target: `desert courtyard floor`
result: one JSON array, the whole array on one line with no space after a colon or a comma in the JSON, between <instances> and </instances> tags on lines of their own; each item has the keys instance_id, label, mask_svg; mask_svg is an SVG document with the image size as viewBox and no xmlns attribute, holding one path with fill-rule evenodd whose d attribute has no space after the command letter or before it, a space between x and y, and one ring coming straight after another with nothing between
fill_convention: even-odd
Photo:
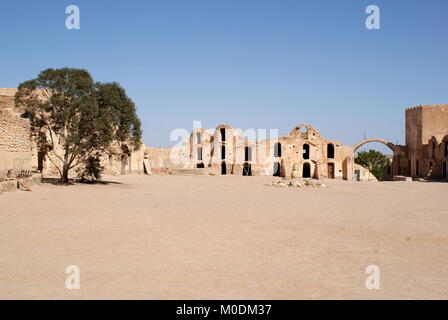
<instances>
[{"instance_id":1,"label":"desert courtyard floor","mask_svg":"<svg viewBox=\"0 0 448 320\"><path fill-rule=\"evenodd\" d=\"M62 186L43 184L28 192L19 191L0 195L0 299L263 299L413 299L448 298L448 183L397 182L363 183L340 181L323 181L330 187L326 189L304 188L284 188L267 186L271 177L211 176L173 176L169 175L131 176L105 177L109 184ZM80 269L81 290L68 290L65 286L67 265L77 265ZM380 271L380 290L368 290L364 284L369 275L365 272L368 265L377 265Z\"/></svg>"}]
</instances>

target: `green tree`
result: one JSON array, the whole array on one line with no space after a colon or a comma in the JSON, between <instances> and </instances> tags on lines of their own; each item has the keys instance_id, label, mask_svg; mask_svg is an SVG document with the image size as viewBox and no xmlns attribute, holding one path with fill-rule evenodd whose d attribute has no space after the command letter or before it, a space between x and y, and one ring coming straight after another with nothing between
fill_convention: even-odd
<instances>
[{"instance_id":1,"label":"green tree","mask_svg":"<svg viewBox=\"0 0 448 320\"><path fill-rule=\"evenodd\" d=\"M19 85L15 100L17 106L24 108L24 116L30 119L32 133L35 137L40 150L46 152L49 160L53 163L60 173L61 181L66 184L69 180L69 171L78 165L84 163L93 153L102 152L115 143L122 146L122 149L129 149L128 145L135 149L139 148L141 144L141 124L136 114L135 105L120 85L116 83L95 83L87 70L64 68L62 69L48 69L41 72L37 78L24 82Z\"/></svg>"},{"instance_id":2,"label":"green tree","mask_svg":"<svg viewBox=\"0 0 448 320\"><path fill-rule=\"evenodd\" d=\"M95 183L101 180L101 176L103 168L101 165L100 154L96 154L92 155L85 159L85 162L84 167L80 175L81 180L82 182L86 182Z\"/></svg>"},{"instance_id":3,"label":"green tree","mask_svg":"<svg viewBox=\"0 0 448 320\"><path fill-rule=\"evenodd\" d=\"M355 159L355 163L369 169L372 174L380 181L384 180L384 173L387 168L390 164L390 162L386 155L385 155L380 152L371 149L367 152L363 151L358 153Z\"/></svg>"}]
</instances>

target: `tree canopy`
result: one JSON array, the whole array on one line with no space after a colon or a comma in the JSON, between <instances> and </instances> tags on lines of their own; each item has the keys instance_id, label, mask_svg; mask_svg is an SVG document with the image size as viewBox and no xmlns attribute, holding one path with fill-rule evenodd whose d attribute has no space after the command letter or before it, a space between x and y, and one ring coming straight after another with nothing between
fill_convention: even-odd
<instances>
[{"instance_id":1,"label":"tree canopy","mask_svg":"<svg viewBox=\"0 0 448 320\"><path fill-rule=\"evenodd\" d=\"M355 163L369 169L372 174L380 181L384 180L384 173L387 168L390 164L390 162L386 155L385 155L380 152L371 149L367 152L363 151L358 153L357 157L355 159Z\"/></svg>"},{"instance_id":2,"label":"tree canopy","mask_svg":"<svg viewBox=\"0 0 448 320\"><path fill-rule=\"evenodd\" d=\"M29 80L20 84L15 99L16 105L24 109L24 116L30 119L32 132L36 139L39 150L46 152L49 159L59 171L62 182L68 182L68 174L70 170L86 161L92 154L104 151L115 143L121 145L123 150L138 149L141 145L141 123L136 114L136 107L123 88L117 83L105 83L95 82L89 73L82 69L62 68L64 69L48 69L41 72L36 79Z\"/></svg>"}]
</instances>

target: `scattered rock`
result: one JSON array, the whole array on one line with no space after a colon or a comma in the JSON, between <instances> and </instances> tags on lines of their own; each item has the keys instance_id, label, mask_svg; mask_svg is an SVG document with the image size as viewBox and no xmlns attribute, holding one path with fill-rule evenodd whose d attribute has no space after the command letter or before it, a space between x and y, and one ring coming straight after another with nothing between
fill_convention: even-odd
<instances>
[{"instance_id":1,"label":"scattered rock","mask_svg":"<svg viewBox=\"0 0 448 320\"><path fill-rule=\"evenodd\" d=\"M24 182L25 181L19 180L18 181L18 188L19 190L28 191L32 191L31 187Z\"/></svg>"},{"instance_id":2,"label":"scattered rock","mask_svg":"<svg viewBox=\"0 0 448 320\"><path fill-rule=\"evenodd\" d=\"M272 186L283 187L301 188L305 187L314 188L329 188L326 185L319 182L315 180L309 179L287 179L283 178L285 179L275 179L268 185Z\"/></svg>"},{"instance_id":3,"label":"scattered rock","mask_svg":"<svg viewBox=\"0 0 448 320\"><path fill-rule=\"evenodd\" d=\"M292 187L297 187L301 188L303 186L302 183L298 182L300 181L294 180L292 181L288 184Z\"/></svg>"}]
</instances>

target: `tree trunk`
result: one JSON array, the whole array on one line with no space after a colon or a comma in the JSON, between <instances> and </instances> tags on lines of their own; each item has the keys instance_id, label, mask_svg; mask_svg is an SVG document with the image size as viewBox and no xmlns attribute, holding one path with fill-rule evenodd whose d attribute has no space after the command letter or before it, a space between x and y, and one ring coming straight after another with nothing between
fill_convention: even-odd
<instances>
[{"instance_id":1,"label":"tree trunk","mask_svg":"<svg viewBox=\"0 0 448 320\"><path fill-rule=\"evenodd\" d=\"M62 172L61 181L62 183L67 184L69 183L69 179L68 175L69 171L69 167L68 165L64 165L63 168Z\"/></svg>"}]
</instances>

